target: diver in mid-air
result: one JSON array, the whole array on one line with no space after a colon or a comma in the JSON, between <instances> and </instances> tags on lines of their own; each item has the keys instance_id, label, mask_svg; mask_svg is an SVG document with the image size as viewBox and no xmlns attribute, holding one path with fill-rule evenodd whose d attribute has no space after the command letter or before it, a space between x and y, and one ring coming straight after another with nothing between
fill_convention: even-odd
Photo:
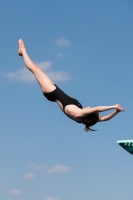
<instances>
[{"instance_id":1,"label":"diver in mid-air","mask_svg":"<svg viewBox=\"0 0 133 200\"><path fill-rule=\"evenodd\" d=\"M89 107L83 108L82 106L76 99L72 98L66 94L56 85L53 82L39 67L35 65L29 57L26 51L26 49L24 43L22 39L19 40L19 45L18 54L23 57L26 66L35 76L35 77L39 84L44 95L48 100L53 102L57 102L62 111L70 118L75 121L79 123L81 123L85 125L85 131L94 130L89 128L98 122L101 122L109 120L115 116L117 114L122 111L124 111L124 109L118 104L111 106L105 106ZM105 116L99 116L99 113L105 111L110 110L112 109L116 109L113 112Z\"/></svg>"}]
</instances>

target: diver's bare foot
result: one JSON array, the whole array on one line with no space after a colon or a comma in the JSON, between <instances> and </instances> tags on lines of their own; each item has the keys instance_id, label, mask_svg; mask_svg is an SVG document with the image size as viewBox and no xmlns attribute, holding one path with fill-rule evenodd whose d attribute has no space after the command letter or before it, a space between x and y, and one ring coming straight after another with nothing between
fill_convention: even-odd
<instances>
[{"instance_id":1,"label":"diver's bare foot","mask_svg":"<svg viewBox=\"0 0 133 200\"><path fill-rule=\"evenodd\" d=\"M24 49L25 51L25 48L24 43L22 39L19 39L18 44L19 42L19 47L18 52L19 56L23 56L23 53L22 55L23 51Z\"/></svg>"}]
</instances>

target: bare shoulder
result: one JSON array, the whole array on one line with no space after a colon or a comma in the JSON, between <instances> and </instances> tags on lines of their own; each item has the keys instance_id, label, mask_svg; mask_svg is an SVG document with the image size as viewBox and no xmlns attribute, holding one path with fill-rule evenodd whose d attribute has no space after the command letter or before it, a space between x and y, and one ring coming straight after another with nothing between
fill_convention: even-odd
<instances>
[{"instance_id":1,"label":"bare shoulder","mask_svg":"<svg viewBox=\"0 0 133 200\"><path fill-rule=\"evenodd\" d=\"M75 105L67 105L65 108L65 113L72 116L73 117L82 117L86 115L87 113L88 115L88 110L92 109L90 107L82 108L82 109L78 107Z\"/></svg>"},{"instance_id":2,"label":"bare shoulder","mask_svg":"<svg viewBox=\"0 0 133 200\"><path fill-rule=\"evenodd\" d=\"M78 114L83 117L84 117L90 114L94 113L98 113L97 107L94 107L90 108L92 107L87 107L82 109L81 109L79 113Z\"/></svg>"},{"instance_id":3,"label":"bare shoulder","mask_svg":"<svg viewBox=\"0 0 133 200\"><path fill-rule=\"evenodd\" d=\"M67 105L65 108L65 113L73 118L80 116L80 114L82 110L83 109L81 109L74 105Z\"/></svg>"}]
</instances>

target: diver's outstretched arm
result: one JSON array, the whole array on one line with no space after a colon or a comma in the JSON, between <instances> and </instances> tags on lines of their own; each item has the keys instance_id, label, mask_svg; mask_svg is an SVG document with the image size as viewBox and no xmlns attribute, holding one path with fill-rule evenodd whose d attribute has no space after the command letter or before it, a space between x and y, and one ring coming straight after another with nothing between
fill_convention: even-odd
<instances>
[{"instance_id":1,"label":"diver's outstretched arm","mask_svg":"<svg viewBox=\"0 0 133 200\"><path fill-rule=\"evenodd\" d=\"M77 113L74 113L78 116L83 116L84 117L88 115L93 113L97 113L113 109L114 109L118 110L116 111L119 112L123 111L124 113L124 109L118 104L111 106L99 106L91 108L87 107L88 108L84 108L80 110L79 109Z\"/></svg>"},{"instance_id":2,"label":"diver's outstretched arm","mask_svg":"<svg viewBox=\"0 0 133 200\"><path fill-rule=\"evenodd\" d=\"M111 119L119 113L119 112L121 112L116 109L115 111L105 116L99 116L99 122L101 122L106 121Z\"/></svg>"}]
</instances>

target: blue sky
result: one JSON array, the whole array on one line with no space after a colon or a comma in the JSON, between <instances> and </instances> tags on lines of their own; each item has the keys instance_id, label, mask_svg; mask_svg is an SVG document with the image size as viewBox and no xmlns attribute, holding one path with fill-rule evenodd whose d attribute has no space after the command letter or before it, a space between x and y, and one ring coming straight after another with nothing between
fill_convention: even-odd
<instances>
[{"instance_id":1,"label":"blue sky","mask_svg":"<svg viewBox=\"0 0 133 200\"><path fill-rule=\"evenodd\" d=\"M113 0L111 1L99 0L56 1L30 0L17 1L1 0L0 7L0 24L1 28L0 33L0 53L1 57L0 62L0 90L1 96L0 117L1 121L0 132L0 199L5 200L37 200L84 200L88 199L99 200L116 200L118 199L125 200L133 198L132 187L132 165L133 163L132 156L117 145L116 141L124 139L133 139L132 112L133 93L132 88L133 66L133 2L130 0ZM110 121L96 124L94 128L99 131L85 133L83 125L78 124L66 117L61 111L57 105L46 100L42 94L40 89L33 76L25 67L22 58L17 55L18 43L19 37L24 40L29 54L33 61L41 67L54 81L57 85L69 95L79 100L83 106L113 105L119 103L125 108L126 112L121 113Z\"/></svg>"}]
</instances>

